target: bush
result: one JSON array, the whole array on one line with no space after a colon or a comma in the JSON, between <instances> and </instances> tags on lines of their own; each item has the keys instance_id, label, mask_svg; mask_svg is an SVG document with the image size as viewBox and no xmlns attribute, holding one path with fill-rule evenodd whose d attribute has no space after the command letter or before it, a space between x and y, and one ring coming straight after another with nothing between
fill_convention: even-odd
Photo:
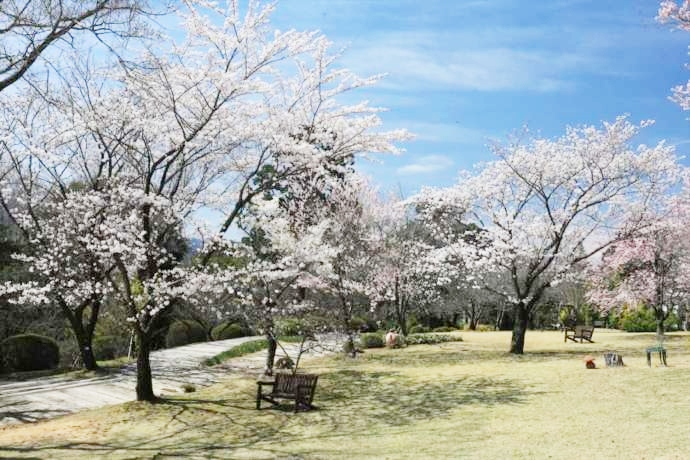
<instances>
[{"instance_id":1,"label":"bush","mask_svg":"<svg viewBox=\"0 0 690 460\"><path fill-rule=\"evenodd\" d=\"M422 325L415 325L410 328L409 331L410 334L425 333L426 333L430 332L430 328L427 327Z\"/></svg>"},{"instance_id":2,"label":"bush","mask_svg":"<svg viewBox=\"0 0 690 460\"><path fill-rule=\"evenodd\" d=\"M0 352L6 371L27 371L53 369L58 366L60 358L60 352L58 344L52 338L34 334L23 334L9 337L0 344Z\"/></svg>"},{"instance_id":3,"label":"bush","mask_svg":"<svg viewBox=\"0 0 690 460\"><path fill-rule=\"evenodd\" d=\"M175 321L169 326L165 339L166 347L170 348L187 344L206 341L207 337L205 329L200 323L194 320L185 319Z\"/></svg>"},{"instance_id":4,"label":"bush","mask_svg":"<svg viewBox=\"0 0 690 460\"><path fill-rule=\"evenodd\" d=\"M656 332L656 322L655 313L652 308L643 307L633 310L626 310L621 313L618 323L621 328L627 332ZM672 330L675 326L677 327L678 320L675 314L671 313L664 323L667 329Z\"/></svg>"},{"instance_id":5,"label":"bush","mask_svg":"<svg viewBox=\"0 0 690 460\"><path fill-rule=\"evenodd\" d=\"M383 334L375 333L365 333L360 335L359 341L360 341L362 348L383 348L385 343Z\"/></svg>"},{"instance_id":6,"label":"bush","mask_svg":"<svg viewBox=\"0 0 690 460\"><path fill-rule=\"evenodd\" d=\"M109 360L114 359L125 354L125 349L126 347L123 343L124 339L120 337L108 335L106 336L99 336L94 338L92 344L94 356L97 360Z\"/></svg>"},{"instance_id":7,"label":"bush","mask_svg":"<svg viewBox=\"0 0 690 460\"><path fill-rule=\"evenodd\" d=\"M443 327L438 327L434 328L432 332L437 333L441 333L452 332L456 330L455 328L447 326L441 326ZM429 331L425 331L423 332L427 332Z\"/></svg>"},{"instance_id":8,"label":"bush","mask_svg":"<svg viewBox=\"0 0 690 460\"><path fill-rule=\"evenodd\" d=\"M222 323L214 327L211 332L211 336L212 340L221 340L237 338L246 336L245 331L240 324L234 323L229 323L225 322L227 323Z\"/></svg>"},{"instance_id":9,"label":"bush","mask_svg":"<svg viewBox=\"0 0 690 460\"><path fill-rule=\"evenodd\" d=\"M360 331L368 329L367 325L367 321L365 318L359 317L354 317L349 321L349 326L350 330L355 331Z\"/></svg>"},{"instance_id":10,"label":"bush","mask_svg":"<svg viewBox=\"0 0 690 460\"><path fill-rule=\"evenodd\" d=\"M404 339L408 345L429 344L435 344L448 342L452 342L463 341L462 337L458 336L449 335L433 334L410 334Z\"/></svg>"},{"instance_id":11,"label":"bush","mask_svg":"<svg viewBox=\"0 0 690 460\"><path fill-rule=\"evenodd\" d=\"M656 332L656 321L653 309L644 308L640 308L635 310L623 312L619 321L619 325L627 332Z\"/></svg>"},{"instance_id":12,"label":"bush","mask_svg":"<svg viewBox=\"0 0 690 460\"><path fill-rule=\"evenodd\" d=\"M297 336L302 335L310 329L304 324L304 322L298 319L284 319L286 320L277 321L275 327L277 335L286 336Z\"/></svg>"}]
</instances>

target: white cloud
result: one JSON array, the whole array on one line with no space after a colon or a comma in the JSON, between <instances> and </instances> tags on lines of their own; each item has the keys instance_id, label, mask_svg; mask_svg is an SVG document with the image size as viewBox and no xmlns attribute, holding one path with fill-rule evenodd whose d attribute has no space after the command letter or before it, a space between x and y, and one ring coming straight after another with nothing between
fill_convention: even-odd
<instances>
[{"instance_id":1,"label":"white cloud","mask_svg":"<svg viewBox=\"0 0 690 460\"><path fill-rule=\"evenodd\" d=\"M611 41L597 32L597 42L577 35L575 30L567 31L546 27L520 27L468 28L450 31L424 29L416 31L389 31L376 33L352 44L344 57L346 65L361 74L385 72L390 76L383 81L382 86L394 89L497 91L519 91L552 92L573 89L582 74L602 75L623 69L612 69L610 63Z\"/></svg>"},{"instance_id":2,"label":"white cloud","mask_svg":"<svg viewBox=\"0 0 690 460\"><path fill-rule=\"evenodd\" d=\"M468 145L486 145L492 136L486 131L474 128L462 126L460 123L435 123L422 121L404 120L395 124L403 127L415 135L415 140L437 142L449 142Z\"/></svg>"},{"instance_id":3,"label":"white cloud","mask_svg":"<svg viewBox=\"0 0 690 460\"><path fill-rule=\"evenodd\" d=\"M416 162L405 165L397 169L396 172L399 175L406 175L429 174L435 173L447 169L453 165L453 161L448 157L441 155L427 155L429 156L420 157Z\"/></svg>"}]
</instances>

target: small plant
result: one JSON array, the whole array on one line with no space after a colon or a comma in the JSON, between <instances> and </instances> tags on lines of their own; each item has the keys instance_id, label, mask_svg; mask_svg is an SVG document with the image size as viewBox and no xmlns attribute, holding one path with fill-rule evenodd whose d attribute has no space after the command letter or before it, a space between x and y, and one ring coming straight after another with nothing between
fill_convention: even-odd
<instances>
[{"instance_id":1,"label":"small plant","mask_svg":"<svg viewBox=\"0 0 690 460\"><path fill-rule=\"evenodd\" d=\"M186 383L181 386L181 387L185 393L191 393L196 391L196 386L190 383Z\"/></svg>"},{"instance_id":2,"label":"small plant","mask_svg":"<svg viewBox=\"0 0 690 460\"><path fill-rule=\"evenodd\" d=\"M277 369L285 369L292 370L295 364L293 360L288 356L284 356L275 361L275 363L274 367Z\"/></svg>"}]
</instances>

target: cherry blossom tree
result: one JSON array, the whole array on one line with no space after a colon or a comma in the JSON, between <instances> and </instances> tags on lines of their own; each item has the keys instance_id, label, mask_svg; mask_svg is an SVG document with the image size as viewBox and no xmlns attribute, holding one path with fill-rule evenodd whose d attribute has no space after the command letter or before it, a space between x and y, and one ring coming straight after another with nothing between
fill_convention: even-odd
<instances>
[{"instance_id":1,"label":"cherry blossom tree","mask_svg":"<svg viewBox=\"0 0 690 460\"><path fill-rule=\"evenodd\" d=\"M137 399L154 400L148 359L152 327L159 313L175 298L193 296L190 280L199 275L169 256L164 241L189 229L191 221L201 210L222 212L224 220L204 249L211 254L229 228L235 228L248 209L275 191L291 190L293 205L307 198L294 192L299 185L315 179L325 191L335 176L331 173L359 154L398 152L393 142L407 137L404 132L381 132L378 111L364 103L344 106L336 100L345 92L375 83L377 78L362 79L335 65L338 56L329 52L329 42L316 32L273 31L268 21L274 6L262 7L252 0L243 11L235 1L225 7L204 3L199 9L191 2L178 12L181 39L160 40L144 49L135 62L102 63L74 53L71 69L37 95L32 87L21 88L21 96L0 93L0 181L0 202L11 216L28 215L40 229L46 221L41 207L49 201L68 203L69 184L78 181L84 185L83 195L109 193L108 216L126 216L125 220L109 217L106 222L118 231L104 240L112 248L102 254L89 245L89 250L101 258L115 295L129 308L129 323L137 333L138 367ZM281 247L278 231L271 243Z\"/></svg>"},{"instance_id":2,"label":"cherry blossom tree","mask_svg":"<svg viewBox=\"0 0 690 460\"><path fill-rule=\"evenodd\" d=\"M690 0L665 0L660 3L657 19L662 23L669 23L682 30L690 31ZM680 105L683 110L690 110L690 81L684 85L678 85L672 89L672 95L670 99Z\"/></svg>"},{"instance_id":3,"label":"cherry blossom tree","mask_svg":"<svg viewBox=\"0 0 690 460\"><path fill-rule=\"evenodd\" d=\"M663 335L665 328L665 321L678 305L685 304L690 296L690 248L687 241L687 221L688 214L682 204L677 203L680 207L670 214L660 217L655 223L633 238L616 243L606 250L600 262L592 265L591 286L587 297L604 311L619 309L623 306L634 308L644 305L654 310L657 326L657 336Z\"/></svg>"},{"instance_id":4,"label":"cherry blossom tree","mask_svg":"<svg viewBox=\"0 0 690 460\"><path fill-rule=\"evenodd\" d=\"M380 214L377 224L379 246L373 266L373 272L368 279L368 295L374 305L387 309L394 319L403 335L407 334L407 320L410 313L419 308L427 307L438 302L442 286L447 283L447 275L443 271L444 266L434 259L432 251L433 247L427 239L427 231L409 213L407 202L391 197L378 208Z\"/></svg>"},{"instance_id":5,"label":"cherry blossom tree","mask_svg":"<svg viewBox=\"0 0 690 460\"><path fill-rule=\"evenodd\" d=\"M59 48L69 48L80 35L90 35L96 43L103 43L105 49L113 50L111 37L122 38L140 37L146 34L145 22L139 17L153 14L142 2L135 0L100 0L92 2L86 2L75 0L49 0L37 2L30 0L7 0L0 3L0 74L0 93L19 80L30 76L32 68L38 63L43 63L43 71L56 68L60 59L56 58L59 53Z\"/></svg>"},{"instance_id":6,"label":"cherry blossom tree","mask_svg":"<svg viewBox=\"0 0 690 460\"><path fill-rule=\"evenodd\" d=\"M611 123L605 123L601 129L593 127L569 128L564 136L555 140L536 139L526 144L517 143L493 147L498 159L484 165L474 174L464 173L458 185L445 189L425 189L415 199L430 214L451 207L463 209L467 223L474 223L480 230L467 232L463 238L456 238L442 225L436 226L435 231L439 239L447 238L447 250L461 259L469 271L505 273L510 281L508 289L500 293L511 303L515 320L510 349L512 353L523 354L525 336L530 316L547 289L565 279L576 265L600 253L613 244L634 235L646 226L652 207L665 199L664 194L678 179L678 166L672 148L661 143L653 147L642 145L634 149L628 144L646 122L637 127L622 117Z\"/></svg>"},{"instance_id":7,"label":"cherry blossom tree","mask_svg":"<svg viewBox=\"0 0 690 460\"><path fill-rule=\"evenodd\" d=\"M324 235L324 243L330 254L329 262L320 273L321 286L318 291L325 297L326 305L321 305L320 310L330 317L336 317L333 326L344 334L346 342L345 349L356 357L355 337L358 331L352 323L357 308L368 299L369 289L368 281L373 276L376 258L379 256L382 242L378 224L385 214L385 205L378 194L378 190L371 186L365 177L353 173L346 176L339 186L333 189L329 195L329 200L333 205L328 212L328 226Z\"/></svg>"}]
</instances>

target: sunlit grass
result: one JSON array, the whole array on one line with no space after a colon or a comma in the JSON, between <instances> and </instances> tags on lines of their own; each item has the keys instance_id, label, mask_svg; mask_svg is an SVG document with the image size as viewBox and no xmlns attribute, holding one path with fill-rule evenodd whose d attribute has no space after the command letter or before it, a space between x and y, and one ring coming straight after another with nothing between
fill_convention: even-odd
<instances>
[{"instance_id":1,"label":"sunlit grass","mask_svg":"<svg viewBox=\"0 0 690 460\"><path fill-rule=\"evenodd\" d=\"M465 341L397 349L371 349L356 359L333 357L305 361L303 370L320 373L315 402L319 410L297 414L281 409L255 409L255 384L252 378L236 376L225 382L189 395L180 395L157 404L131 403L81 413L31 425L0 429L0 456L55 458L170 458L463 458L687 458L687 441L690 437L688 382L690 378L690 339L686 333L671 334L666 341L669 367L647 366L643 348L656 344L654 334L630 334L595 330L594 344L564 343L561 332L528 332L525 356L508 355L509 332L461 333ZM626 368L602 369L604 351L615 351L623 355ZM594 355L599 369L585 370L583 356Z\"/></svg>"}]
</instances>

